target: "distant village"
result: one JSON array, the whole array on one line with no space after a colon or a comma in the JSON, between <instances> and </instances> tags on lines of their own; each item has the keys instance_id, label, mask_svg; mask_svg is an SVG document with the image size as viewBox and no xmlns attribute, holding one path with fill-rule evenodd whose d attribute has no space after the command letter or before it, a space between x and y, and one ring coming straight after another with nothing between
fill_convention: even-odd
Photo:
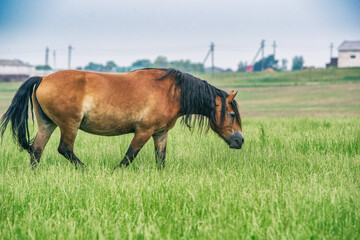
<instances>
[{"instance_id":1,"label":"distant village","mask_svg":"<svg viewBox=\"0 0 360 240\"><path fill-rule=\"evenodd\" d=\"M202 63L193 63L188 60L172 61L168 62L166 57L160 56L153 62L146 59L138 60L128 67L119 67L114 62L110 61L104 65L100 64L90 63L84 67L79 67L76 69L103 72L127 72L148 67L173 67L186 72L220 73L225 72L232 72L232 69L224 69L213 66L206 69ZM4 59L0 59L0 82L16 82L23 81L31 76L38 75L47 75L60 69L53 69L46 64L41 66L33 66L20 60ZM337 57L331 57L329 63L326 63L324 67L328 68L333 67L341 68L356 67L360 67L360 41L344 41L338 48L338 52ZM240 72L265 71L269 72L276 71L285 71L287 62L283 60L282 66L279 66L278 62L273 55L269 55L250 65L240 62L237 71ZM306 68L314 68L303 66L303 59L299 55L298 59L293 58L293 66L292 70L296 70ZM294 60L298 64L297 68L294 68Z\"/></svg>"}]
</instances>

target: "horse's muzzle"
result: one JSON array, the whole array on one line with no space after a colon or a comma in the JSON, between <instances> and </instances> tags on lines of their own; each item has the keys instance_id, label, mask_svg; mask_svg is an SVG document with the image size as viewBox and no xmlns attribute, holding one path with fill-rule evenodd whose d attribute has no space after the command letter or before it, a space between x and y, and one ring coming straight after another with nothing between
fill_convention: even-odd
<instances>
[{"instance_id":1,"label":"horse's muzzle","mask_svg":"<svg viewBox=\"0 0 360 240\"><path fill-rule=\"evenodd\" d=\"M227 141L228 141L228 144L229 148L241 149L244 142L244 138L242 134L239 131L235 131L235 132L231 134Z\"/></svg>"}]
</instances>

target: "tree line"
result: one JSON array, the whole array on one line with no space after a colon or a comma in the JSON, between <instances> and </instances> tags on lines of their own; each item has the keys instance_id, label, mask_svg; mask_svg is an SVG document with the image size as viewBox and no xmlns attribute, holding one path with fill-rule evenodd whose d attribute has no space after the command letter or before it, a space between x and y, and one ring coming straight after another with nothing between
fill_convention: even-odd
<instances>
[{"instance_id":1,"label":"tree line","mask_svg":"<svg viewBox=\"0 0 360 240\"><path fill-rule=\"evenodd\" d=\"M274 58L274 55L270 55L264 58L264 63L263 64L262 61L261 59L254 64L253 67L253 71L261 71L262 69L262 63L263 65L264 64L264 70L270 68L274 69L275 70L286 71L288 67L287 68L288 60L286 59L282 59L281 61L281 65L279 64L279 60ZM304 64L304 60L302 56L295 56L292 60L292 66L291 70L299 70L303 68ZM249 66L246 62L241 61L238 65L238 72L245 72L247 71Z\"/></svg>"},{"instance_id":2,"label":"tree line","mask_svg":"<svg viewBox=\"0 0 360 240\"><path fill-rule=\"evenodd\" d=\"M128 72L144 68L175 68L182 71L189 72L204 73L204 65L201 63L194 63L189 60L182 60L168 61L167 57L162 56L158 56L153 62L148 59L141 59L134 62L129 66L117 66L114 61L109 61L104 65L91 62L86 66L84 68L85 70L101 72ZM77 69L82 69L81 67Z\"/></svg>"},{"instance_id":3,"label":"tree line","mask_svg":"<svg viewBox=\"0 0 360 240\"><path fill-rule=\"evenodd\" d=\"M134 62L129 66L119 66L113 61L108 61L105 65L91 62L83 68L81 67L77 68L91 71L104 72L116 72L114 73L128 72L144 68L175 68L185 72L204 73L205 71L204 65L201 63L195 63L188 60L180 60L170 61L164 56L158 56L153 62L148 59L140 59ZM270 55L265 57L263 63L261 59L254 64L252 71L262 71L262 63L264 66L264 70L270 68L281 71L286 71L288 67L287 65L288 63L287 59L282 59L280 64L278 59L274 59L274 55ZM292 66L291 70L297 70L302 69L304 64L304 60L302 56L295 56L292 60ZM247 62L239 61L237 72L244 72L248 71L249 66Z\"/></svg>"},{"instance_id":4,"label":"tree line","mask_svg":"<svg viewBox=\"0 0 360 240\"><path fill-rule=\"evenodd\" d=\"M192 62L189 60L180 60L170 61L164 56L158 56L153 62L148 59L140 59L134 62L129 66L119 66L113 61L108 61L105 65L97 63L91 62L85 67L78 67L77 69L81 70L85 70L101 72L113 72L115 73L128 72L144 68L174 68L186 72L200 73L204 73L205 71L204 65L201 63ZM260 58L252 67L251 65L252 71L262 71L262 63L264 66L264 70L271 68L275 70L282 71L286 71L288 62L287 59L282 59L280 64L278 59L274 59L274 55L270 55L264 58L264 64ZM292 60L292 66L291 70L298 70L303 68L304 64L304 60L302 56L295 56ZM244 72L249 71L250 64L249 66L247 62L239 61L237 72ZM39 65L35 67L38 70L51 70L52 68L48 65ZM231 72L231 69L227 69L222 72Z\"/></svg>"}]
</instances>

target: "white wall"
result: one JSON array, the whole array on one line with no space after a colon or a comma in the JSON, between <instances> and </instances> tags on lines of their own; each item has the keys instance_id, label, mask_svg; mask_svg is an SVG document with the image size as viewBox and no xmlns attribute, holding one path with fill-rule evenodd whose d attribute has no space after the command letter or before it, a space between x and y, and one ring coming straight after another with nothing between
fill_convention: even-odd
<instances>
[{"instance_id":1,"label":"white wall","mask_svg":"<svg viewBox=\"0 0 360 240\"><path fill-rule=\"evenodd\" d=\"M350 52L339 52L338 59L338 67L360 67L360 52L352 52L348 51ZM352 55L356 56L354 57L356 58L351 58Z\"/></svg>"},{"instance_id":2,"label":"white wall","mask_svg":"<svg viewBox=\"0 0 360 240\"><path fill-rule=\"evenodd\" d=\"M27 66L14 66L0 65L0 74L5 75L33 75L33 74L35 71L35 67Z\"/></svg>"}]
</instances>

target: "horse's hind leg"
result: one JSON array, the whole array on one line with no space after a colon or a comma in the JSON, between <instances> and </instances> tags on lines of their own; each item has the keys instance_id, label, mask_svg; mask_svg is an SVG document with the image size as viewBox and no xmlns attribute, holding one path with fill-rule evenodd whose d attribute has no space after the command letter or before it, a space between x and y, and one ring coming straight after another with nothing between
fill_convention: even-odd
<instances>
[{"instance_id":1,"label":"horse's hind leg","mask_svg":"<svg viewBox=\"0 0 360 240\"><path fill-rule=\"evenodd\" d=\"M78 127L69 127L72 125L69 125L65 127L59 126L60 128L61 134L61 138L60 143L58 148L58 152L75 165L76 169L79 166L83 167L87 167L77 158L73 151L74 146L74 142L78 131Z\"/></svg>"},{"instance_id":2,"label":"horse's hind leg","mask_svg":"<svg viewBox=\"0 0 360 240\"><path fill-rule=\"evenodd\" d=\"M52 122L43 122L39 121L38 122L38 128L39 128L33 143L30 149L31 160L30 161L32 167L34 168L39 164L41 156L46 145L51 135L55 129L57 125ZM39 124L39 122L41 122L41 124Z\"/></svg>"},{"instance_id":3,"label":"horse's hind leg","mask_svg":"<svg viewBox=\"0 0 360 240\"><path fill-rule=\"evenodd\" d=\"M34 108L34 112L35 114L38 127L38 131L35 138L33 143L30 148L29 152L31 157L30 162L32 167L34 168L39 164L41 156L46 145L51 135L57 126L55 123L46 116L38 104L36 100L33 95Z\"/></svg>"}]
</instances>

